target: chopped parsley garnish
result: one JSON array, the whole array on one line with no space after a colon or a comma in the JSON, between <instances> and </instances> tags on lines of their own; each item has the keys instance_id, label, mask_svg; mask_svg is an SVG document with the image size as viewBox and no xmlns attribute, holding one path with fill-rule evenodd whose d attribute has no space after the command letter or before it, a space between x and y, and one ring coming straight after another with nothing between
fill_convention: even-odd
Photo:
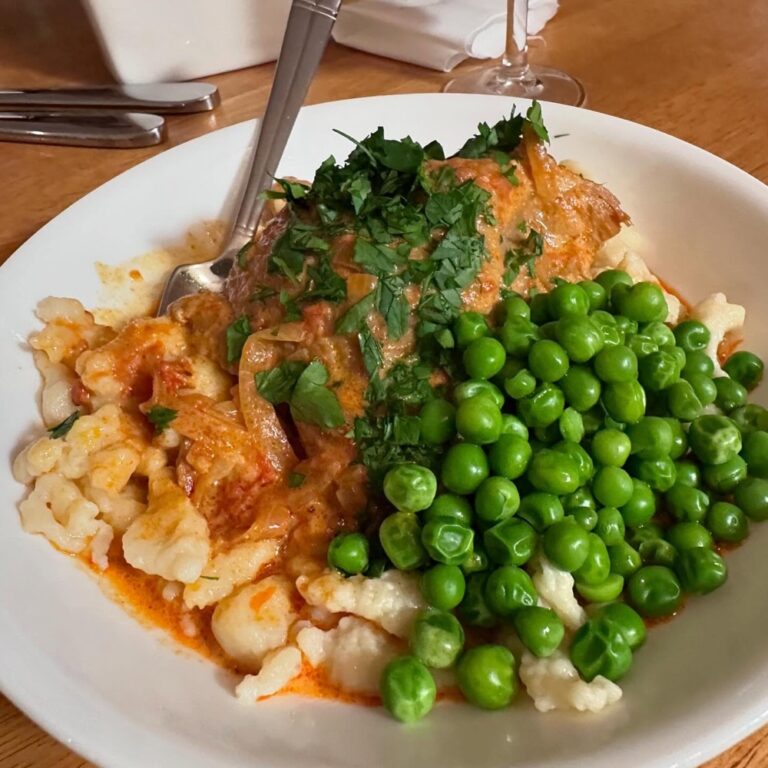
<instances>
[{"instance_id":1,"label":"chopped parsley garnish","mask_svg":"<svg viewBox=\"0 0 768 768\"><path fill-rule=\"evenodd\" d=\"M283 199L293 203L305 199L310 189L309 186L301 182L276 177L275 181L283 190L265 190L261 195L266 199Z\"/></svg>"},{"instance_id":2,"label":"chopped parsley garnish","mask_svg":"<svg viewBox=\"0 0 768 768\"><path fill-rule=\"evenodd\" d=\"M250 241L240 248L236 256L236 261L239 267L243 269L246 267L248 259L248 253L253 246L253 241Z\"/></svg>"},{"instance_id":3,"label":"chopped parsley garnish","mask_svg":"<svg viewBox=\"0 0 768 768\"><path fill-rule=\"evenodd\" d=\"M146 414L148 419L153 424L156 435L162 433L177 416L177 411L173 409L163 406L153 405Z\"/></svg>"},{"instance_id":4,"label":"chopped parsley garnish","mask_svg":"<svg viewBox=\"0 0 768 768\"><path fill-rule=\"evenodd\" d=\"M339 334L347 334L356 332L365 322L367 317L374 305L376 297L375 292L372 291L350 307L344 315L338 320L335 331Z\"/></svg>"},{"instance_id":5,"label":"chopped parsley garnish","mask_svg":"<svg viewBox=\"0 0 768 768\"><path fill-rule=\"evenodd\" d=\"M254 291L251 295L250 299L252 302L263 301L276 295L277 295L277 291L272 288L264 286Z\"/></svg>"},{"instance_id":6,"label":"chopped parsley garnish","mask_svg":"<svg viewBox=\"0 0 768 768\"><path fill-rule=\"evenodd\" d=\"M279 301L283 306L285 311L285 315L284 319L288 322L292 322L300 320L302 315L299 307L295 299L285 290L281 290L279 294Z\"/></svg>"},{"instance_id":7,"label":"chopped parsley garnish","mask_svg":"<svg viewBox=\"0 0 768 768\"><path fill-rule=\"evenodd\" d=\"M298 472L289 472L287 483L290 488L296 488L302 486L306 479L306 475Z\"/></svg>"},{"instance_id":8,"label":"chopped parsley garnish","mask_svg":"<svg viewBox=\"0 0 768 768\"><path fill-rule=\"evenodd\" d=\"M273 404L287 402L295 420L316 424L327 429L337 428L344 423L344 417L336 394L325 386L328 380L328 371L320 361L316 360L308 364L295 361L285 361L275 368L255 374L255 384L260 395Z\"/></svg>"},{"instance_id":9,"label":"chopped parsley garnish","mask_svg":"<svg viewBox=\"0 0 768 768\"><path fill-rule=\"evenodd\" d=\"M380 344L376 339L368 326L364 325L360 330L358 334L358 338L365 368L370 376L374 376L383 362Z\"/></svg>"},{"instance_id":10,"label":"chopped parsley garnish","mask_svg":"<svg viewBox=\"0 0 768 768\"><path fill-rule=\"evenodd\" d=\"M56 439L66 436L74 424L81 415L80 410L74 410L68 417L58 424L48 430L50 437Z\"/></svg>"},{"instance_id":11,"label":"chopped parsley garnish","mask_svg":"<svg viewBox=\"0 0 768 768\"><path fill-rule=\"evenodd\" d=\"M242 315L226 328L227 363L232 363L239 359L246 341L252 332L250 321L246 315Z\"/></svg>"},{"instance_id":12,"label":"chopped parsley garnish","mask_svg":"<svg viewBox=\"0 0 768 768\"><path fill-rule=\"evenodd\" d=\"M550 141L549 133L543 123L541 105L538 101L534 100L531 106L527 111L526 116L526 120L528 124L540 139L547 142Z\"/></svg>"},{"instance_id":13,"label":"chopped parsley garnish","mask_svg":"<svg viewBox=\"0 0 768 768\"><path fill-rule=\"evenodd\" d=\"M508 251L505 257L505 265L504 282L507 287L514 281L523 266L527 267L531 278L535 277L535 261L543 252L543 236L535 230L530 229L528 235L519 248Z\"/></svg>"}]
</instances>

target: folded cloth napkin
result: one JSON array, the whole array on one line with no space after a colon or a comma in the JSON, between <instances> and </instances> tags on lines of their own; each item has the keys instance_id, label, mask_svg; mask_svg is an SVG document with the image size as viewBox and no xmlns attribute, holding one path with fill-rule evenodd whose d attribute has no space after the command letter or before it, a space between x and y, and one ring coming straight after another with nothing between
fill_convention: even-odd
<instances>
[{"instance_id":1,"label":"folded cloth napkin","mask_svg":"<svg viewBox=\"0 0 768 768\"><path fill-rule=\"evenodd\" d=\"M344 5L335 26L333 36L338 43L379 55L442 71L449 71L465 58L496 58L504 52L507 8L507 0L358 0ZM555 14L558 7L558 0L529 0L528 33L536 35Z\"/></svg>"}]
</instances>

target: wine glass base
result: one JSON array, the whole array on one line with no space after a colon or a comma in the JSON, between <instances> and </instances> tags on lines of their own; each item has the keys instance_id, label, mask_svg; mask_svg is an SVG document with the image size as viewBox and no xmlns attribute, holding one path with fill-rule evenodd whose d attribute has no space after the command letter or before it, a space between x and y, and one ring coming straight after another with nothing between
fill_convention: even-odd
<instances>
[{"instance_id":1,"label":"wine glass base","mask_svg":"<svg viewBox=\"0 0 768 768\"><path fill-rule=\"evenodd\" d=\"M491 94L541 100L576 106L582 106L585 102L585 91L580 82L566 73L553 68L541 66L528 66L524 77L510 77L508 68L501 66L497 66L492 68L469 72L459 76L447 83L443 90L452 93L472 93Z\"/></svg>"}]
</instances>

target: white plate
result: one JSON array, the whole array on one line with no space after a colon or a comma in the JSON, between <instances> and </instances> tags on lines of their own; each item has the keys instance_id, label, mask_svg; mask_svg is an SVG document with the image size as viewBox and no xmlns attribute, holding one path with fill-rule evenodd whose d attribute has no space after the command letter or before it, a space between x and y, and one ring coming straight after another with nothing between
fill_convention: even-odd
<instances>
[{"instance_id":1,"label":"white plate","mask_svg":"<svg viewBox=\"0 0 768 768\"><path fill-rule=\"evenodd\" d=\"M233 680L210 664L175 651L105 598L92 578L39 538L22 533L14 507L23 490L10 478L9 463L23 436L39 423L33 395L39 384L25 340L35 324L32 312L37 300L49 294L79 297L87 306L96 303L99 287L92 262L118 263L178 239L193 223L222 215L253 126L241 123L169 151L121 175L69 208L22 246L0 272L0 357L4 365L0 476L0 683L4 692L41 725L83 755L109 768L163 767L344 768L354 766L452 768L548 767L693 766L746 735L768 717L768 615L765 586L768 582L768 524L756 528L748 543L729 557L730 578L725 587L705 599L694 599L678 619L652 631L626 682L623 702L601 716L537 714L523 697L510 710L493 714L445 703L417 727L401 727L378 710L281 696L248 709L232 697ZM768 187L702 150L641 126L596 113L545 104L544 115L553 139L558 158L575 158L618 196L654 249L650 259L659 273L691 299L719 289L748 308L748 343L757 353L768 353L768 306L765 301ZM437 137L451 151L473 132L479 120L494 121L511 110L510 99L474 96L410 95L331 103L305 109L298 122L280 171L306 177L331 152L343 158L351 147L332 128L362 137L381 123L394 138L409 134L421 142Z\"/></svg>"}]
</instances>

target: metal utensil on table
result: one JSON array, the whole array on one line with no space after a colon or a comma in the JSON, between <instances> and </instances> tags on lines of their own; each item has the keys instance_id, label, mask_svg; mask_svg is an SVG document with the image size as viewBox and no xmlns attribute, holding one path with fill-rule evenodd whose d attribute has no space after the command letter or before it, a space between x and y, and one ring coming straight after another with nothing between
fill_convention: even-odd
<instances>
[{"instance_id":1,"label":"metal utensil on table","mask_svg":"<svg viewBox=\"0 0 768 768\"><path fill-rule=\"evenodd\" d=\"M121 113L71 111L39 112L24 110L0 110L0 141L107 148L135 148L156 145L162 141L165 135L165 120L157 115L131 112Z\"/></svg>"},{"instance_id":2,"label":"metal utensil on table","mask_svg":"<svg viewBox=\"0 0 768 768\"><path fill-rule=\"evenodd\" d=\"M159 84L116 85L81 88L25 89L0 89L0 107L55 109L84 108L88 109L103 108L114 110L144 111L165 114L202 112L211 110L217 106L220 100L217 88L209 83L157 83Z\"/></svg>"},{"instance_id":3,"label":"metal utensil on table","mask_svg":"<svg viewBox=\"0 0 768 768\"><path fill-rule=\"evenodd\" d=\"M270 187L297 116L326 46L342 0L293 0L266 111L263 118L242 197L230 236L219 258L207 262L177 267L172 273L165 287L157 312L162 315L171 303L184 296L205 291L220 292L238 251L254 237L265 202L261 193Z\"/></svg>"}]
</instances>

